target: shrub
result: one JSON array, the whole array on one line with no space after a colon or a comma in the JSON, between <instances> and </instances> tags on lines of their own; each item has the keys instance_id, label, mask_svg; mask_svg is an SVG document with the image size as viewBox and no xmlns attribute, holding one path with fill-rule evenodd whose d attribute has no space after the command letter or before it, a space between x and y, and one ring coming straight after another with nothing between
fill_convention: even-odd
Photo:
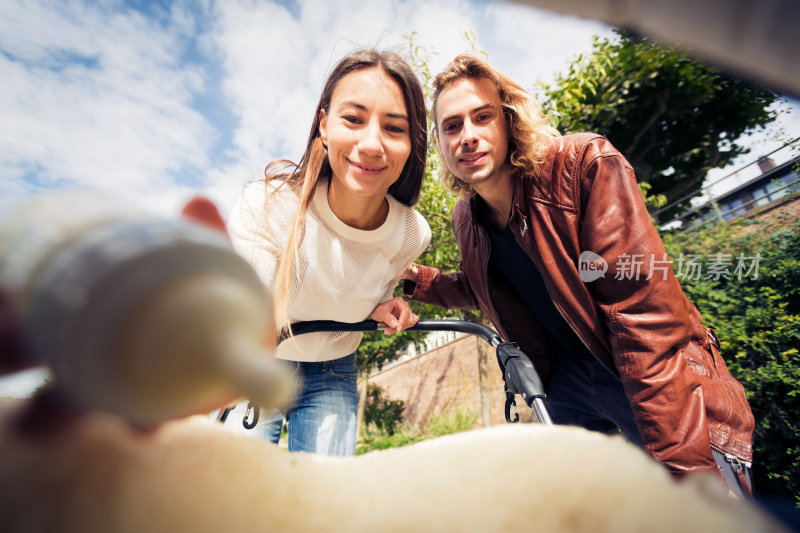
<instances>
[{"instance_id":1,"label":"shrub","mask_svg":"<svg viewBox=\"0 0 800 533\"><path fill-rule=\"evenodd\" d=\"M432 418L426 423L425 432L429 437L436 437L466 431L473 429L478 415L472 411L459 411L452 415L447 413L443 413Z\"/></svg>"},{"instance_id":2,"label":"shrub","mask_svg":"<svg viewBox=\"0 0 800 533\"><path fill-rule=\"evenodd\" d=\"M361 455L372 451L400 447L424 440L428 437L415 434L409 428L405 427L400 428L390 435L372 425L365 427L356 449L356 455Z\"/></svg>"},{"instance_id":3,"label":"shrub","mask_svg":"<svg viewBox=\"0 0 800 533\"><path fill-rule=\"evenodd\" d=\"M393 435L397 425L402 419L404 408L404 402L401 400L393 400L386 397L385 392L382 388L375 385L369 384L368 389L364 415L364 421L365 425L373 425L378 429L389 435Z\"/></svg>"},{"instance_id":4,"label":"shrub","mask_svg":"<svg viewBox=\"0 0 800 533\"><path fill-rule=\"evenodd\" d=\"M743 384L755 418L753 482L756 494L770 498L793 501L800 508L800 338L800 223L778 220L777 222L747 221L728 225L722 224L696 231L664 235L664 241L686 294L702 313L704 324L714 326L721 341L721 351L731 373ZM704 275L689 278L681 277L678 267L680 255L697 254L707 260L731 259L731 275L738 257L748 258L749 267L757 263L758 270L747 276L732 275L727 278Z\"/></svg>"},{"instance_id":5,"label":"shrub","mask_svg":"<svg viewBox=\"0 0 800 533\"><path fill-rule=\"evenodd\" d=\"M423 432L417 434L407 426L403 425L395 429L394 433L390 434L373 423L368 424L361 435L361 439L356 450L356 454L360 455L371 451L404 446L432 438L469 430L473 428L478 415L471 411L460 411L454 414L443 413L431 418L427 423Z\"/></svg>"}]
</instances>

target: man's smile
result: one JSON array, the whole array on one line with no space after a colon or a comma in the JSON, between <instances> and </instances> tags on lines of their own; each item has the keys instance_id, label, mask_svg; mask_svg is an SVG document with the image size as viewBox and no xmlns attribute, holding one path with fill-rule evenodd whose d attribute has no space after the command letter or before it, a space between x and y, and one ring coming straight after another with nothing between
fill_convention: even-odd
<instances>
[{"instance_id":1,"label":"man's smile","mask_svg":"<svg viewBox=\"0 0 800 533\"><path fill-rule=\"evenodd\" d=\"M481 152L479 153L473 153L459 157L459 162L463 164L468 166L472 166L477 164L483 161L487 153L488 152Z\"/></svg>"}]
</instances>

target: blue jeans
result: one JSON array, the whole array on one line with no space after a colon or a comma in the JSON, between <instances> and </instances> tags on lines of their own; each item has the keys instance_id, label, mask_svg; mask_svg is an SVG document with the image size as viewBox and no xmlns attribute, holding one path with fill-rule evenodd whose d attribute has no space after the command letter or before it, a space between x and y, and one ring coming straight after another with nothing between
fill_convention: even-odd
<instances>
[{"instance_id":1,"label":"blue jeans","mask_svg":"<svg viewBox=\"0 0 800 533\"><path fill-rule=\"evenodd\" d=\"M289 452L302 451L326 455L351 456L355 454L357 405L359 400L357 389L356 355L354 353L342 358L321 362L304 362L284 361L294 369L300 387L290 407L284 412L276 410L261 412L257 426L250 431L242 430L242 418L247 402L240 404L229 415L225 425L233 425L236 431L267 439L278 444L284 419L287 423Z\"/></svg>"}]
</instances>

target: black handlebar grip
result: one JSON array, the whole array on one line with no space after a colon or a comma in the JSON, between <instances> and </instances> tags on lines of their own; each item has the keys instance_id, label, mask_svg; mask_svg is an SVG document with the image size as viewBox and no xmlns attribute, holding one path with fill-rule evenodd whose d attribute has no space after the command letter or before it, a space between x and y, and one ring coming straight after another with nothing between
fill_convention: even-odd
<instances>
[{"instance_id":1,"label":"black handlebar grip","mask_svg":"<svg viewBox=\"0 0 800 533\"><path fill-rule=\"evenodd\" d=\"M521 395L527 404L531 407L535 398L546 398L545 390L539 375L531 361L519 348L515 343L502 343L497 348L497 355L503 369L503 378L510 392Z\"/></svg>"}]
</instances>

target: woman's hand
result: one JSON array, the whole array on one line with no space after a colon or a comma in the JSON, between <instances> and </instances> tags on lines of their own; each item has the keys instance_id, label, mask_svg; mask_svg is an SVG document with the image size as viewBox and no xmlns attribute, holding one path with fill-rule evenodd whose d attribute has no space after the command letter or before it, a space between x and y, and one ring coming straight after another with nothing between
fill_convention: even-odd
<instances>
[{"instance_id":1,"label":"woman's hand","mask_svg":"<svg viewBox=\"0 0 800 533\"><path fill-rule=\"evenodd\" d=\"M419 318L410 308L409 304L402 297L396 297L378 305L369 317L375 321L385 323L387 326L383 333L390 334L400 332L414 325L418 322Z\"/></svg>"}]
</instances>

